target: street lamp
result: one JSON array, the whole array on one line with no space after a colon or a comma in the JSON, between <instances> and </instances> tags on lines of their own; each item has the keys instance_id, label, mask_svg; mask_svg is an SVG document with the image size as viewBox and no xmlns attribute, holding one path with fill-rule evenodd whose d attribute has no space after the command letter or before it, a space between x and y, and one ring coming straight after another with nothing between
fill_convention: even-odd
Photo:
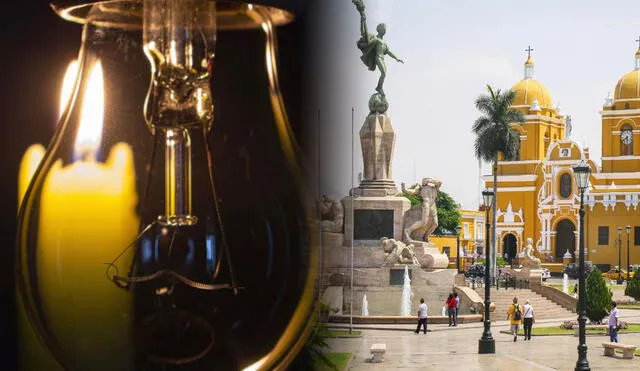
<instances>
[{"instance_id":1,"label":"street lamp","mask_svg":"<svg viewBox=\"0 0 640 371\"><path fill-rule=\"evenodd\" d=\"M458 226L455 227L454 231L456 235L457 241L457 253L456 257L457 268L457 272L460 273L460 233L461 229L459 224Z\"/></svg>"},{"instance_id":2,"label":"street lamp","mask_svg":"<svg viewBox=\"0 0 640 371\"><path fill-rule=\"evenodd\" d=\"M618 227L617 229L618 235L618 241L617 239L618 245L619 254L618 267L618 273L617 284L620 285L623 283L623 280L621 272L622 271L621 266L621 252L622 248L621 241L622 227Z\"/></svg>"},{"instance_id":3,"label":"street lamp","mask_svg":"<svg viewBox=\"0 0 640 371\"><path fill-rule=\"evenodd\" d=\"M578 302L579 306L578 316L579 328L579 333L578 358L575 369L577 371L582 371L591 370L587 358L587 348L585 334L586 315L585 310L585 297L586 293L585 286L585 263L584 220L585 211L584 208L584 192L588 185L591 168L582 160L580 164L573 169L576 180L577 186L580 192L579 230L579 298Z\"/></svg>"},{"instance_id":4,"label":"street lamp","mask_svg":"<svg viewBox=\"0 0 640 371\"><path fill-rule=\"evenodd\" d=\"M629 257L630 251L630 238L631 226L629 225L626 226L627 242L627 283L629 282L631 270L630 269L630 255Z\"/></svg>"},{"instance_id":5,"label":"street lamp","mask_svg":"<svg viewBox=\"0 0 640 371\"><path fill-rule=\"evenodd\" d=\"M479 354L495 354L495 341L492 336L490 328L491 324L490 317L490 305L491 301L490 296L490 267L489 262L490 258L490 243L489 239L490 233L489 211L493 202L494 194L491 190L485 190L482 193L485 210L486 231L485 238L485 281L484 322L484 330L481 338L479 341Z\"/></svg>"}]
</instances>

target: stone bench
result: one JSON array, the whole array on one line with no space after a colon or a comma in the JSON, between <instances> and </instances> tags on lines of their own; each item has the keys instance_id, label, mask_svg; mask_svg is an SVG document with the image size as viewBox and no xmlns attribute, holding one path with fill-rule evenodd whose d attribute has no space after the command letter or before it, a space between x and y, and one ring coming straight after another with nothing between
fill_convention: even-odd
<instances>
[{"instance_id":1,"label":"stone bench","mask_svg":"<svg viewBox=\"0 0 640 371\"><path fill-rule=\"evenodd\" d=\"M621 349L623 352L623 359L633 359L634 357L637 346L628 344L612 343L603 343L602 345L604 349L604 355L614 357L616 349Z\"/></svg>"},{"instance_id":2,"label":"stone bench","mask_svg":"<svg viewBox=\"0 0 640 371\"><path fill-rule=\"evenodd\" d=\"M382 363L384 360L384 355L386 351L386 344L372 344L370 348L371 356L371 362L374 363Z\"/></svg>"},{"instance_id":3,"label":"stone bench","mask_svg":"<svg viewBox=\"0 0 640 371\"><path fill-rule=\"evenodd\" d=\"M585 325L585 333L586 335L586 330L591 329L604 329L606 334L608 334L608 330L609 326L607 325ZM579 326L576 326L574 329L574 336L579 336Z\"/></svg>"}]
</instances>

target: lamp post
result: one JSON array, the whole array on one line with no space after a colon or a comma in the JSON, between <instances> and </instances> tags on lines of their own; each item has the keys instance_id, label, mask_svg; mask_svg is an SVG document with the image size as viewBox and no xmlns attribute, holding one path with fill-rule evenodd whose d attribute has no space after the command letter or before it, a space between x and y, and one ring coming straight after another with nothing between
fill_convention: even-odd
<instances>
[{"instance_id":1,"label":"lamp post","mask_svg":"<svg viewBox=\"0 0 640 371\"><path fill-rule=\"evenodd\" d=\"M627 240L627 284L629 281L631 272L630 263L630 238L631 226L627 224L626 228Z\"/></svg>"},{"instance_id":2,"label":"lamp post","mask_svg":"<svg viewBox=\"0 0 640 371\"><path fill-rule=\"evenodd\" d=\"M618 267L618 275L617 284L620 285L623 283L623 280L621 272L622 261L621 260L621 252L622 248L621 241L622 227L618 227L617 229L618 235L618 248L619 252Z\"/></svg>"},{"instance_id":3,"label":"lamp post","mask_svg":"<svg viewBox=\"0 0 640 371\"><path fill-rule=\"evenodd\" d=\"M484 330L481 338L479 341L479 354L495 354L495 341L492 336L490 326L491 326L490 315L490 305L491 301L490 296L490 289L491 285L490 274L490 244L489 240L490 232L489 211L493 203L494 193L489 190L482 191L482 193L485 210L486 229L485 240L485 281L484 320Z\"/></svg>"},{"instance_id":4,"label":"lamp post","mask_svg":"<svg viewBox=\"0 0 640 371\"><path fill-rule=\"evenodd\" d=\"M459 225L455 227L454 232L456 233L457 243L457 252L456 256L457 272L460 273L460 233L461 229Z\"/></svg>"},{"instance_id":5,"label":"lamp post","mask_svg":"<svg viewBox=\"0 0 640 371\"><path fill-rule=\"evenodd\" d=\"M584 371L591 370L587 358L587 350L585 328L586 321L585 300L586 291L585 288L585 252L584 229L584 217L585 213L584 206L584 192L588 185L591 168L582 160L580 164L573 169L576 180L577 186L580 192L579 230L579 288L578 311L579 333L578 358L575 369L577 371Z\"/></svg>"}]
</instances>

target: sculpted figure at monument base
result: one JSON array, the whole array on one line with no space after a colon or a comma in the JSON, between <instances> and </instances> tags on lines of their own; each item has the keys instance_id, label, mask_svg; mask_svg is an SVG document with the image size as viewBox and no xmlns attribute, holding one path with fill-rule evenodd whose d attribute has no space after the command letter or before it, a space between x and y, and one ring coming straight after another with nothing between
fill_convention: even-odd
<instances>
[{"instance_id":1,"label":"sculpted figure at monument base","mask_svg":"<svg viewBox=\"0 0 640 371\"><path fill-rule=\"evenodd\" d=\"M522 266L533 269L539 269L541 266L541 260L534 256L533 243L532 238L527 238L527 242L524 251L523 257Z\"/></svg>"},{"instance_id":2,"label":"sculpted figure at monument base","mask_svg":"<svg viewBox=\"0 0 640 371\"><path fill-rule=\"evenodd\" d=\"M418 260L414 251L414 246L410 244L408 245L394 239L383 237L381 240L382 247L387 256L383 264L384 266L400 264L421 265Z\"/></svg>"},{"instance_id":3,"label":"sculpted figure at monument base","mask_svg":"<svg viewBox=\"0 0 640 371\"><path fill-rule=\"evenodd\" d=\"M438 191L441 185L440 181L430 178L423 178L421 184L411 189L406 189L404 183L402 183L402 191L412 195L420 195L423 202L419 205L415 205L405 213L404 220L404 243L414 243L414 244L428 241L428 237L434 232L438 225L438 220L436 202Z\"/></svg>"},{"instance_id":4,"label":"sculpted figure at monument base","mask_svg":"<svg viewBox=\"0 0 640 371\"><path fill-rule=\"evenodd\" d=\"M318 207L320 211L321 219L321 228L323 232L339 233L343 233L344 213L344 207L340 201L332 197L323 194L318 201Z\"/></svg>"}]
</instances>

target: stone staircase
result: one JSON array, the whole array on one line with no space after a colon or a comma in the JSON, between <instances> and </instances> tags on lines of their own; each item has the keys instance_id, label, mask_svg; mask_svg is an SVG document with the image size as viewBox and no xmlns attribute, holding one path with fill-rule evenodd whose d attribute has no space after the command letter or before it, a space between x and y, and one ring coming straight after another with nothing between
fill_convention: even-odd
<instances>
[{"instance_id":1,"label":"stone staircase","mask_svg":"<svg viewBox=\"0 0 640 371\"><path fill-rule=\"evenodd\" d=\"M527 289L504 289L496 290L492 287L491 292L491 301L495 304L496 308L491 314L491 321L506 320L506 315L509 305L511 305L514 297L518 297L518 304L524 305L526 300L529 299L534 309L536 319L540 320L545 319L552 319L577 317L576 314L555 303L539 294ZM476 291L484 301L484 288L477 288Z\"/></svg>"}]
</instances>

